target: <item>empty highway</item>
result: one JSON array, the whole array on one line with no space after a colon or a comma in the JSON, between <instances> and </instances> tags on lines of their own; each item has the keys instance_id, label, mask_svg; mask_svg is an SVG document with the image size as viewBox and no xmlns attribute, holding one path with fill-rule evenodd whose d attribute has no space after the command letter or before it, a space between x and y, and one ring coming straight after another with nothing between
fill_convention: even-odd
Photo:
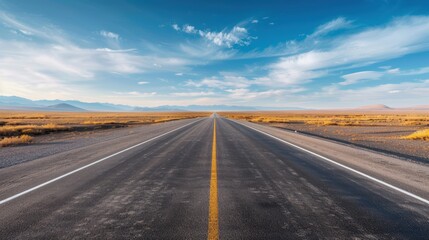
<instances>
[{"instance_id":1,"label":"empty highway","mask_svg":"<svg viewBox=\"0 0 429 240\"><path fill-rule=\"evenodd\" d=\"M429 239L429 193L428 189L429 167L423 164L412 163L367 151L307 137L264 126L229 120L215 114L208 118L192 119L144 127L142 131L131 136L107 141L56 154L13 166L0 169L0 239L219 239L310 239L327 238L350 239Z\"/></svg>"}]
</instances>

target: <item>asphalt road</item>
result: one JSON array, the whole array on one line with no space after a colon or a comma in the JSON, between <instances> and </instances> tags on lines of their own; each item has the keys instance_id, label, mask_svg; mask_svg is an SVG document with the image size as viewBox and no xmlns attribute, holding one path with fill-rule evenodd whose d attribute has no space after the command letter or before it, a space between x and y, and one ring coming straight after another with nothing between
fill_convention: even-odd
<instances>
[{"instance_id":1,"label":"asphalt road","mask_svg":"<svg viewBox=\"0 0 429 240\"><path fill-rule=\"evenodd\" d=\"M121 150L128 149L116 154L115 145L106 144L92 152L90 148L80 152L51 156L50 160L36 160L0 170L0 239L189 239L205 239L209 237L224 239L303 239L326 238L351 239L429 239L429 204L321 159L317 156L308 153L233 121L217 117L179 123L175 129L164 129L160 123L158 135L149 136L141 135L141 144L137 144L135 135L128 143L126 139L121 140Z\"/></svg>"}]
</instances>

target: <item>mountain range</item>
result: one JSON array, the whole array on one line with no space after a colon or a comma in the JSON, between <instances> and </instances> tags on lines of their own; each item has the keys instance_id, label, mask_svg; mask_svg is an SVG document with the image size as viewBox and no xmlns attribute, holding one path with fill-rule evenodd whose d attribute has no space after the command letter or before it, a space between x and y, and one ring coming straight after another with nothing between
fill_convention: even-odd
<instances>
[{"instance_id":1,"label":"mountain range","mask_svg":"<svg viewBox=\"0 0 429 240\"><path fill-rule=\"evenodd\" d=\"M74 112L92 111L109 112L150 112L193 111L262 111L299 110L313 110L311 109L300 108L294 107L270 107L248 106L216 105L193 105L183 106L167 105L155 107L150 107L134 106L117 104L94 102L83 102L75 100L32 100L15 96L0 96L0 109L9 110L38 111L51 111ZM355 108L337 109L329 109L332 110L351 110L356 111L360 110L369 111L411 110L422 111L429 111L429 105L422 105L403 108L394 108L381 104L377 104L373 105L368 105Z\"/></svg>"},{"instance_id":2,"label":"mountain range","mask_svg":"<svg viewBox=\"0 0 429 240\"><path fill-rule=\"evenodd\" d=\"M297 108L291 107L283 108L269 107L247 106L216 105L195 105L181 106L167 105L155 107L145 107L116 104L93 102L92 103L73 100L32 100L15 96L0 96L0 109L33 111L61 111L68 112L91 111L114 112L118 112L133 111L142 112L157 111L161 112L178 111L245 111L268 110L304 110L304 108Z\"/></svg>"}]
</instances>

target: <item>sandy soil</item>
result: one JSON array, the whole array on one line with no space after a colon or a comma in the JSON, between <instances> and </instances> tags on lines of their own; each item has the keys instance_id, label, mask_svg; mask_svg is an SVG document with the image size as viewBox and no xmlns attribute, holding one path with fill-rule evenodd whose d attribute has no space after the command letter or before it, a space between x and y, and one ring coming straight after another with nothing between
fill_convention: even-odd
<instances>
[{"instance_id":1,"label":"sandy soil","mask_svg":"<svg viewBox=\"0 0 429 240\"><path fill-rule=\"evenodd\" d=\"M406 136L416 131L416 126L321 126L304 124L276 123L263 123L263 125L267 125L283 129L295 131L301 133L319 137L343 143L361 147L394 155L403 158L426 163L429 163L429 142L420 140L408 140L400 139L400 136Z\"/></svg>"}]
</instances>

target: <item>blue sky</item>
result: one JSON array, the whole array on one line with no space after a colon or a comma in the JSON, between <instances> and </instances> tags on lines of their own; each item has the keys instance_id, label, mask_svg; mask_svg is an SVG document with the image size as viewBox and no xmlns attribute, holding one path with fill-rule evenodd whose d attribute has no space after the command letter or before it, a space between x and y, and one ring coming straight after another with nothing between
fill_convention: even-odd
<instances>
[{"instance_id":1,"label":"blue sky","mask_svg":"<svg viewBox=\"0 0 429 240\"><path fill-rule=\"evenodd\" d=\"M71 1L4 1L0 0L0 95L11 95L35 99L67 99L95 102L105 102L145 106L200 104L205 105L220 104L252 106L323 108L350 107L381 103L396 107L429 104L429 1L386 0L290 1L248 1L244 3L237 1L214 1L208 4L197 1Z\"/></svg>"}]
</instances>

